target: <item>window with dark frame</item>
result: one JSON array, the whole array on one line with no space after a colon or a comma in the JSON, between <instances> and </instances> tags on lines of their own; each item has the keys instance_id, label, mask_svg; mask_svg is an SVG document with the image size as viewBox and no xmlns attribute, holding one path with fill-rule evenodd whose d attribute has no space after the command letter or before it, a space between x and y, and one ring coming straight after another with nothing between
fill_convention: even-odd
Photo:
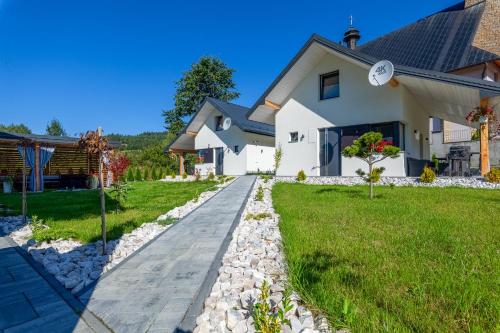
<instances>
[{"instance_id":1,"label":"window with dark frame","mask_svg":"<svg viewBox=\"0 0 500 333\"><path fill-rule=\"evenodd\" d=\"M339 75L339 71L335 71L327 74L320 75L320 100L324 100L339 97L340 91Z\"/></svg>"},{"instance_id":2,"label":"window with dark frame","mask_svg":"<svg viewBox=\"0 0 500 333\"><path fill-rule=\"evenodd\" d=\"M353 144L354 140L358 139L362 134L372 131L382 133L383 137L383 140L390 142L395 146L399 147L401 150L405 150L404 129L404 124L397 122L389 122L391 123L368 124L349 126L343 127L341 130L341 139L340 148L342 152L345 147Z\"/></svg>"},{"instance_id":3,"label":"window with dark frame","mask_svg":"<svg viewBox=\"0 0 500 333\"><path fill-rule=\"evenodd\" d=\"M223 129L223 116L216 116L215 119L215 130L218 131L222 131Z\"/></svg>"},{"instance_id":4,"label":"window with dark frame","mask_svg":"<svg viewBox=\"0 0 500 333\"><path fill-rule=\"evenodd\" d=\"M198 156L203 159L203 163L213 163L213 148L210 148L206 149L202 149L198 150Z\"/></svg>"},{"instance_id":5,"label":"window with dark frame","mask_svg":"<svg viewBox=\"0 0 500 333\"><path fill-rule=\"evenodd\" d=\"M236 145L234 147L234 153L238 153L239 151L239 147L240 146Z\"/></svg>"},{"instance_id":6,"label":"window with dark frame","mask_svg":"<svg viewBox=\"0 0 500 333\"><path fill-rule=\"evenodd\" d=\"M442 120L438 118L432 118L432 131L433 133L442 132Z\"/></svg>"},{"instance_id":7,"label":"window with dark frame","mask_svg":"<svg viewBox=\"0 0 500 333\"><path fill-rule=\"evenodd\" d=\"M292 143L298 142L298 132L290 132L289 135L289 142Z\"/></svg>"}]
</instances>

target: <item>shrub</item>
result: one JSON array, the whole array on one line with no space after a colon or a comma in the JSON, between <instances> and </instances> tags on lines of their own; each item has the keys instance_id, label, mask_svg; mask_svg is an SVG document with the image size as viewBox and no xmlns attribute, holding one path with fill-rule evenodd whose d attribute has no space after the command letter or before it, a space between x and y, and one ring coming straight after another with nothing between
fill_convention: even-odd
<instances>
[{"instance_id":1,"label":"shrub","mask_svg":"<svg viewBox=\"0 0 500 333\"><path fill-rule=\"evenodd\" d=\"M176 174L173 170L170 175L171 178L174 179L176 178Z\"/></svg>"},{"instance_id":2,"label":"shrub","mask_svg":"<svg viewBox=\"0 0 500 333\"><path fill-rule=\"evenodd\" d=\"M127 181L134 181L134 175L133 171L131 167L129 167L127 171L127 175L126 177Z\"/></svg>"},{"instance_id":3,"label":"shrub","mask_svg":"<svg viewBox=\"0 0 500 333\"><path fill-rule=\"evenodd\" d=\"M209 173L207 177L208 180L213 181L215 179L215 175L212 171L210 172Z\"/></svg>"},{"instance_id":4,"label":"shrub","mask_svg":"<svg viewBox=\"0 0 500 333\"><path fill-rule=\"evenodd\" d=\"M421 175L420 176L420 182L425 183L433 183L436 177L435 173L430 167L426 166L425 166Z\"/></svg>"},{"instance_id":5,"label":"shrub","mask_svg":"<svg viewBox=\"0 0 500 333\"><path fill-rule=\"evenodd\" d=\"M201 177L201 174L199 170L197 169L196 169L194 174L195 178L195 181L200 181Z\"/></svg>"},{"instance_id":6,"label":"shrub","mask_svg":"<svg viewBox=\"0 0 500 333\"><path fill-rule=\"evenodd\" d=\"M152 170L151 178L154 180L158 180L159 179L157 171L157 168L155 167L153 167Z\"/></svg>"},{"instance_id":7,"label":"shrub","mask_svg":"<svg viewBox=\"0 0 500 333\"><path fill-rule=\"evenodd\" d=\"M306 176L304 170L300 170L297 175L297 181L301 182L306 180L307 177Z\"/></svg>"},{"instance_id":8,"label":"shrub","mask_svg":"<svg viewBox=\"0 0 500 333\"><path fill-rule=\"evenodd\" d=\"M145 168L144 171L144 180L151 180L151 178L150 173L148 168Z\"/></svg>"},{"instance_id":9,"label":"shrub","mask_svg":"<svg viewBox=\"0 0 500 333\"><path fill-rule=\"evenodd\" d=\"M267 183L271 178L272 180L272 176L268 175L261 175L260 178L263 179L264 183Z\"/></svg>"},{"instance_id":10,"label":"shrub","mask_svg":"<svg viewBox=\"0 0 500 333\"><path fill-rule=\"evenodd\" d=\"M224 175L220 175L219 177L218 175L218 180L220 184L224 184L226 180L226 176Z\"/></svg>"},{"instance_id":11,"label":"shrub","mask_svg":"<svg viewBox=\"0 0 500 333\"><path fill-rule=\"evenodd\" d=\"M500 181L500 168L491 168L491 169L485 176L486 181L490 182L491 183L499 183Z\"/></svg>"},{"instance_id":12,"label":"shrub","mask_svg":"<svg viewBox=\"0 0 500 333\"><path fill-rule=\"evenodd\" d=\"M283 151L280 143L276 149L275 148L274 159L274 171L276 175L277 170L279 167L280 166L283 154Z\"/></svg>"},{"instance_id":13,"label":"shrub","mask_svg":"<svg viewBox=\"0 0 500 333\"><path fill-rule=\"evenodd\" d=\"M137 166L135 173L135 181L141 181L143 180L141 171Z\"/></svg>"},{"instance_id":14,"label":"shrub","mask_svg":"<svg viewBox=\"0 0 500 333\"><path fill-rule=\"evenodd\" d=\"M258 213L256 214L250 213L246 215L245 220L261 220L263 219L272 217L272 214L267 212L262 212L264 213Z\"/></svg>"},{"instance_id":15,"label":"shrub","mask_svg":"<svg viewBox=\"0 0 500 333\"><path fill-rule=\"evenodd\" d=\"M111 155L109 162L109 170L112 172L113 176L113 181L115 182L121 180L122 180L126 170L129 166L131 162L130 161L128 157L122 154L116 153Z\"/></svg>"},{"instance_id":16,"label":"shrub","mask_svg":"<svg viewBox=\"0 0 500 333\"><path fill-rule=\"evenodd\" d=\"M263 201L264 197L264 191L262 187L263 186L259 186L259 187L256 194L255 199L257 201Z\"/></svg>"},{"instance_id":17,"label":"shrub","mask_svg":"<svg viewBox=\"0 0 500 333\"><path fill-rule=\"evenodd\" d=\"M117 212L124 208L124 204L127 198L129 186L126 182L118 181L119 182L114 182L111 186L110 194L112 197L116 202L116 212Z\"/></svg>"},{"instance_id":18,"label":"shrub","mask_svg":"<svg viewBox=\"0 0 500 333\"><path fill-rule=\"evenodd\" d=\"M437 174L439 171L439 161L436 155L434 153L432 156L432 160L434 168Z\"/></svg>"},{"instance_id":19,"label":"shrub","mask_svg":"<svg viewBox=\"0 0 500 333\"><path fill-rule=\"evenodd\" d=\"M285 292L280 308L278 305L272 306L268 300L270 295L270 290L268 282L265 279L261 287L257 302L254 304L252 314L255 329L257 332L268 333L278 333L282 331L282 325L290 325L290 321L286 317L286 313L292 310L293 306L290 300L290 296L289 292Z\"/></svg>"},{"instance_id":20,"label":"shrub","mask_svg":"<svg viewBox=\"0 0 500 333\"><path fill-rule=\"evenodd\" d=\"M182 175L182 179L187 179L188 175L187 172L184 172Z\"/></svg>"}]
</instances>

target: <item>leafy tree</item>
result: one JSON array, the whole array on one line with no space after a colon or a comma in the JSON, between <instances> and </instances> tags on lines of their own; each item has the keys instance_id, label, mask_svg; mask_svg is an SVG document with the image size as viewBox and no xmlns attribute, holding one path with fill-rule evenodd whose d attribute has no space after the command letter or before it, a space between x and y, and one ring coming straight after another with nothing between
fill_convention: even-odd
<instances>
[{"instance_id":1,"label":"leafy tree","mask_svg":"<svg viewBox=\"0 0 500 333\"><path fill-rule=\"evenodd\" d=\"M58 136L65 136L67 135L66 132L62 126L61 122L59 120L55 119L54 119L47 125L46 129L46 133L47 135Z\"/></svg>"},{"instance_id":2,"label":"leafy tree","mask_svg":"<svg viewBox=\"0 0 500 333\"><path fill-rule=\"evenodd\" d=\"M176 82L176 86L175 105L173 109L164 111L165 124L170 133L177 134L184 126L183 118L194 114L205 97L211 97L226 101L230 101L241 96L235 89L235 84L233 80L234 69L229 68L218 58L208 56L204 56L198 62L193 64L189 70L183 74L182 78Z\"/></svg>"},{"instance_id":3,"label":"leafy tree","mask_svg":"<svg viewBox=\"0 0 500 333\"><path fill-rule=\"evenodd\" d=\"M373 168L374 164L388 158L397 158L399 155L400 149L392 145L392 143L383 140L383 134L376 132L367 132L354 141L352 145L348 146L343 150L342 155L349 158L355 157L367 163L369 168L368 175L365 179L370 185L370 199L373 199L373 184L384 170L383 168ZM364 176L364 172L362 170L357 171L359 175Z\"/></svg>"},{"instance_id":4,"label":"leafy tree","mask_svg":"<svg viewBox=\"0 0 500 333\"><path fill-rule=\"evenodd\" d=\"M106 224L105 201L104 187L103 168L103 162L104 156L110 149L109 145L106 138L102 136L102 129L100 128L96 131L88 131L86 134L82 135L79 141L79 146L83 149L90 155L98 155L98 173L100 186L100 190L101 220L101 229L103 246L102 253L104 256L107 252L106 241Z\"/></svg>"},{"instance_id":5,"label":"leafy tree","mask_svg":"<svg viewBox=\"0 0 500 333\"><path fill-rule=\"evenodd\" d=\"M0 124L0 131L4 131L13 133L22 134L32 134L32 131L25 125L21 123L22 124L14 124L6 125Z\"/></svg>"}]
</instances>

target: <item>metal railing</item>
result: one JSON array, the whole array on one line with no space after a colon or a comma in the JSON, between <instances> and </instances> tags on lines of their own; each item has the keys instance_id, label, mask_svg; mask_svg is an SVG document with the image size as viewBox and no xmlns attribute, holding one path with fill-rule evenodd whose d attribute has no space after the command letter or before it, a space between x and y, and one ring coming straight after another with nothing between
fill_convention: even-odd
<instances>
[{"instance_id":1,"label":"metal railing","mask_svg":"<svg viewBox=\"0 0 500 333\"><path fill-rule=\"evenodd\" d=\"M472 135L475 130L476 129L465 129L463 130L458 130L444 131L443 134L443 143L445 143L462 142L471 141Z\"/></svg>"}]
</instances>

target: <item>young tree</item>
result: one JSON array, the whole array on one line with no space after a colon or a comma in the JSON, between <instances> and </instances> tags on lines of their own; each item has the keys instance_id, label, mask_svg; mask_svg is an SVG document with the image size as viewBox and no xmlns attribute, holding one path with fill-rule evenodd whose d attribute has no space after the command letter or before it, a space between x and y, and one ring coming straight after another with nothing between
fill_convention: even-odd
<instances>
[{"instance_id":1,"label":"young tree","mask_svg":"<svg viewBox=\"0 0 500 333\"><path fill-rule=\"evenodd\" d=\"M367 163L369 169L366 180L370 183L370 199L373 199L373 183L379 179L381 173L385 170L382 168L374 168L373 165L387 158L397 158L399 155L400 149L392 145L392 142L384 141L381 133L375 132L369 132L364 134L354 141L352 145L348 146L342 151L342 155L349 158L355 157ZM364 172L360 170L357 173L364 177Z\"/></svg>"},{"instance_id":2,"label":"young tree","mask_svg":"<svg viewBox=\"0 0 500 333\"><path fill-rule=\"evenodd\" d=\"M106 223L105 206L104 183L103 170L104 154L108 153L110 149L106 138L102 136L102 129L100 128L96 131L88 131L85 135L82 134L79 141L79 146L83 149L89 154L98 156L98 174L100 186L100 193L101 215L101 227L103 246L102 252L104 256L106 253Z\"/></svg>"},{"instance_id":3,"label":"young tree","mask_svg":"<svg viewBox=\"0 0 500 333\"><path fill-rule=\"evenodd\" d=\"M46 133L47 135L58 136L65 136L67 135L66 132L62 126L61 122L59 120L55 119L54 119L47 125L46 129Z\"/></svg>"},{"instance_id":4,"label":"young tree","mask_svg":"<svg viewBox=\"0 0 500 333\"><path fill-rule=\"evenodd\" d=\"M282 148L281 144L280 143L276 149L275 148L274 159L274 166L275 174L276 174L281 162L282 156L283 155Z\"/></svg>"},{"instance_id":5,"label":"young tree","mask_svg":"<svg viewBox=\"0 0 500 333\"><path fill-rule=\"evenodd\" d=\"M165 119L166 128L172 133L176 135L184 126L183 118L191 115L196 112L203 99L210 96L227 102L239 97L240 94L235 90L235 84L233 80L234 69L229 68L218 58L208 56L204 56L188 70L176 84L175 105L173 109L164 111L163 115Z\"/></svg>"}]
</instances>

